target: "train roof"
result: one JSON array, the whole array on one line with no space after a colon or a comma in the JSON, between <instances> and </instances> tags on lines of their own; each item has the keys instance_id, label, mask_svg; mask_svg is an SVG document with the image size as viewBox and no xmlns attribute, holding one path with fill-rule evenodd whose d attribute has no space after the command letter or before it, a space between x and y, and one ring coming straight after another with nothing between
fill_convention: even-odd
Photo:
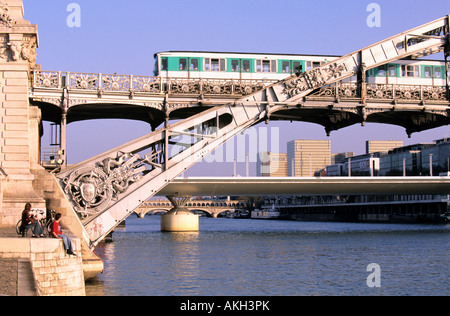
<instances>
[{"instance_id":1,"label":"train roof","mask_svg":"<svg viewBox=\"0 0 450 316\"><path fill-rule=\"evenodd\" d=\"M334 58L343 57L340 55L335 55L313 54L303 54L281 53L269 53L247 52L227 52L207 51L161 51L163 52L158 52L154 54L155 59L157 55L163 53L188 53L193 54L191 53L206 54L221 54L234 55L232 54L241 55L264 55L285 56L301 56L322 57L336 57Z\"/></svg>"},{"instance_id":2,"label":"train roof","mask_svg":"<svg viewBox=\"0 0 450 316\"><path fill-rule=\"evenodd\" d=\"M168 51L164 51L158 52L154 54L154 58L156 58L158 54L167 53L174 53L205 54L219 54L234 55L232 54L241 55L259 55L280 56L297 56L320 57L327 57L338 58L344 56L342 55L320 54L303 54L281 53L274 53L240 52L229 52L207 51L185 51L172 50ZM441 59L415 59L418 61L426 61L445 62ZM406 59L400 59L403 60L413 60L408 58Z\"/></svg>"}]
</instances>

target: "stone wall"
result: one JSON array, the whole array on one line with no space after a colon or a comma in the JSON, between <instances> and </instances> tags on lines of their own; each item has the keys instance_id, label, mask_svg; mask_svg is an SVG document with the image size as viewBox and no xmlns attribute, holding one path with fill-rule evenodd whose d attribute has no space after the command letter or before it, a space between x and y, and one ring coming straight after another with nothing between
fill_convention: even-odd
<instances>
[{"instance_id":1,"label":"stone wall","mask_svg":"<svg viewBox=\"0 0 450 316\"><path fill-rule=\"evenodd\" d=\"M39 109L29 105L28 96L30 70L35 67L36 55L36 49L38 45L37 26L23 19L23 4L21 0L8 0L7 3L0 3L0 168L6 173L6 177L1 186L2 195L0 219L0 227L6 227L15 226L26 203L30 202L34 208L45 209L45 201L35 193L32 187L34 176L29 169L39 160L39 126L41 117Z\"/></svg>"},{"instance_id":2,"label":"stone wall","mask_svg":"<svg viewBox=\"0 0 450 316\"><path fill-rule=\"evenodd\" d=\"M14 259L21 258L30 260L33 272L38 295L43 296L85 296L85 288L80 240L75 238L75 236L71 236L73 248L77 256L71 256L67 255L64 249L62 240L50 238L0 238L0 258L5 259Z\"/></svg>"}]
</instances>

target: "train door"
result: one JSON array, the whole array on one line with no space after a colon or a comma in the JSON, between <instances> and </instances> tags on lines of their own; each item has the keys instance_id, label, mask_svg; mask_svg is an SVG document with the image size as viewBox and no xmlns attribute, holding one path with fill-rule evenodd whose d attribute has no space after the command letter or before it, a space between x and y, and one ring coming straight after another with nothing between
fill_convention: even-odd
<instances>
[{"instance_id":1,"label":"train door","mask_svg":"<svg viewBox=\"0 0 450 316\"><path fill-rule=\"evenodd\" d=\"M189 78L190 79L192 74L194 74L199 71L199 58L195 57L196 58L188 57L182 57L184 58L179 58L179 70L182 71L186 71L187 73L187 78Z\"/></svg>"},{"instance_id":2,"label":"train door","mask_svg":"<svg viewBox=\"0 0 450 316\"><path fill-rule=\"evenodd\" d=\"M440 66L433 66L432 69L433 76L433 80L432 84L433 86L435 85L442 86L443 84L443 79L444 79L442 75L442 67Z\"/></svg>"},{"instance_id":3,"label":"train door","mask_svg":"<svg viewBox=\"0 0 450 316\"><path fill-rule=\"evenodd\" d=\"M232 59L231 62L231 71L234 73L239 73L239 80L246 79L250 79L250 77L245 75L251 73L251 66L250 68L251 63L249 59Z\"/></svg>"},{"instance_id":4,"label":"train door","mask_svg":"<svg viewBox=\"0 0 450 316\"><path fill-rule=\"evenodd\" d=\"M442 74L442 70L441 66L424 66L424 75L423 73L424 78L426 78L430 80L427 84L432 85L442 85L442 81L443 79Z\"/></svg>"},{"instance_id":5,"label":"train door","mask_svg":"<svg viewBox=\"0 0 450 316\"><path fill-rule=\"evenodd\" d=\"M288 75L292 75L298 72L302 72L303 71L302 66L300 61L286 60L282 60L281 63L281 72L284 74Z\"/></svg>"}]
</instances>

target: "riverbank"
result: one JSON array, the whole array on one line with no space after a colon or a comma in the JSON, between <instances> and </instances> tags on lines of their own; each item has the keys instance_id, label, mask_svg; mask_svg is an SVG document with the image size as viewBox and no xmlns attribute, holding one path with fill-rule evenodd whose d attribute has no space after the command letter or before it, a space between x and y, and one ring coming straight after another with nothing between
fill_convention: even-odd
<instances>
[{"instance_id":1,"label":"riverbank","mask_svg":"<svg viewBox=\"0 0 450 316\"><path fill-rule=\"evenodd\" d=\"M85 289L80 240L74 236L69 232L65 231L72 239L72 245L76 256L70 256L66 254L63 245L62 240L50 238L36 238L18 237L14 228L0 228L0 282L2 285L0 288L0 295L17 296L85 296Z\"/></svg>"}]
</instances>

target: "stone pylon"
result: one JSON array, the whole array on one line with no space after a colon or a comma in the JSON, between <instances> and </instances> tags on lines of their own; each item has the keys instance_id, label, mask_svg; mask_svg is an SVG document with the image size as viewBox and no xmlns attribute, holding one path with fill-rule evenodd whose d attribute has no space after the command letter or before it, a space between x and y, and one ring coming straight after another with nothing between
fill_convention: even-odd
<instances>
[{"instance_id":1,"label":"stone pylon","mask_svg":"<svg viewBox=\"0 0 450 316\"><path fill-rule=\"evenodd\" d=\"M45 209L45 202L33 189L32 185L34 178L32 171L33 166L39 163L39 153L41 117L41 111L36 107L30 106L28 96L28 90L30 86L30 73L35 66L38 43L37 26L25 20L22 0L0 0L0 119L0 208L0 226L13 226L19 219L25 203L30 202L34 208Z\"/></svg>"}]
</instances>

